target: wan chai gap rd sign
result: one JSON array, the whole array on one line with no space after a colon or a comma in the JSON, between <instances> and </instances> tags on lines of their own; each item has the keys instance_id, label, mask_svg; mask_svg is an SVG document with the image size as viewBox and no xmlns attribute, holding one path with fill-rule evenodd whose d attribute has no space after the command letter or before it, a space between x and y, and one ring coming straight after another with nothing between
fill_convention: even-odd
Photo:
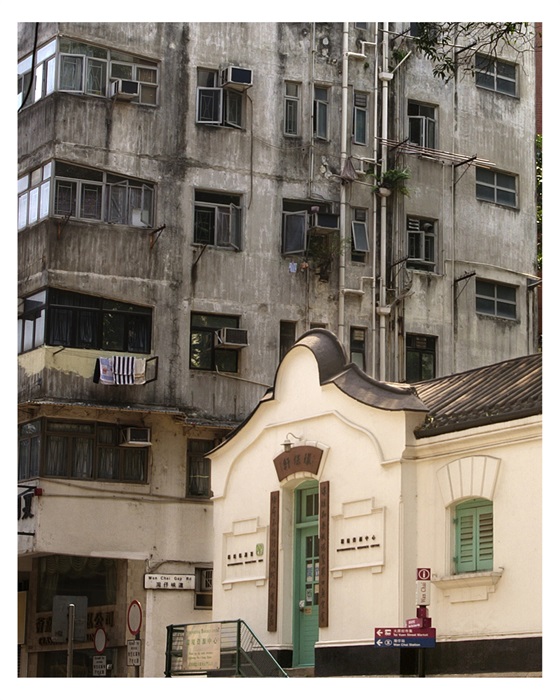
<instances>
[{"instance_id":1,"label":"wan chai gap rd sign","mask_svg":"<svg viewBox=\"0 0 560 700\"><path fill-rule=\"evenodd\" d=\"M374 646L378 648L433 648L436 644L436 628L420 628L404 627L393 628L383 627L381 628L375 628L375 635Z\"/></svg>"}]
</instances>

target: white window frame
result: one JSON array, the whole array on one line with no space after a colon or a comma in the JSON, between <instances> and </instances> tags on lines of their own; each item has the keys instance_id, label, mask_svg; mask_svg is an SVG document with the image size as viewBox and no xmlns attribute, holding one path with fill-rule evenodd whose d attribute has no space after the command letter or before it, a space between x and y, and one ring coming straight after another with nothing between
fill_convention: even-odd
<instances>
[{"instance_id":1,"label":"white window frame","mask_svg":"<svg viewBox=\"0 0 560 700\"><path fill-rule=\"evenodd\" d=\"M407 268L433 272L436 268L437 262L437 222L433 220L419 217L407 216ZM422 252L421 256L411 257L410 252L410 240L413 235L415 242L414 248ZM432 252L431 258L429 252L430 248Z\"/></svg>"},{"instance_id":2,"label":"white window frame","mask_svg":"<svg viewBox=\"0 0 560 700\"><path fill-rule=\"evenodd\" d=\"M475 82L477 87L494 92L512 97L518 97L518 70L516 64L481 54L477 54L475 58ZM506 74L513 72L513 76Z\"/></svg>"},{"instance_id":3,"label":"white window frame","mask_svg":"<svg viewBox=\"0 0 560 700\"><path fill-rule=\"evenodd\" d=\"M513 321L517 321L517 288L514 286L480 278L476 278L475 295L476 313L495 318L499 318ZM487 285L493 288L492 294L486 293L478 288L482 284ZM488 306L490 302L493 307L493 311L481 307L481 304ZM509 297L513 293L513 300L503 295L506 289ZM511 313L504 313L507 309Z\"/></svg>"},{"instance_id":4,"label":"white window frame","mask_svg":"<svg viewBox=\"0 0 560 700\"><path fill-rule=\"evenodd\" d=\"M368 113L369 97L367 93L363 92L355 91L353 101L353 123L352 134L353 142L357 145L367 145L368 141ZM358 133L358 124L362 122L363 136ZM357 103L362 102L362 104Z\"/></svg>"},{"instance_id":5,"label":"white window frame","mask_svg":"<svg viewBox=\"0 0 560 700\"><path fill-rule=\"evenodd\" d=\"M329 136L329 115L330 87L323 85L314 85L313 115L313 132L314 138L321 140L328 140Z\"/></svg>"},{"instance_id":6,"label":"white window frame","mask_svg":"<svg viewBox=\"0 0 560 700\"><path fill-rule=\"evenodd\" d=\"M299 211L283 211L282 252L285 255L298 254L305 254L307 247L308 215L308 210L303 210ZM290 231L289 228L293 223L297 225L297 230Z\"/></svg>"},{"instance_id":7,"label":"white window frame","mask_svg":"<svg viewBox=\"0 0 560 700\"><path fill-rule=\"evenodd\" d=\"M207 597L210 596L210 600L212 601L213 585L213 569L209 567L197 567L195 570L195 588L194 609L212 609L212 602L210 602L210 605L204 604L203 601L207 603Z\"/></svg>"},{"instance_id":8,"label":"white window frame","mask_svg":"<svg viewBox=\"0 0 560 700\"><path fill-rule=\"evenodd\" d=\"M126 68L130 79L139 82L140 95L131 101L135 103L153 106L157 105L159 86L159 67L156 63L129 54L125 54L129 61L122 61L123 52L119 52L119 58L113 61L111 57L111 50L96 47L96 56L90 56L82 51L69 52L60 50L60 41L64 42L65 37L56 37L38 49L30 96L25 105L36 102L56 90L72 94L87 94L99 97L106 97L110 95L110 84L123 76L119 69ZM30 82L33 63L32 55L27 55L18 64L18 108L21 106ZM73 56L79 66L77 84L61 87L62 73L62 63ZM96 90L91 89L90 77L96 65L102 67L102 80ZM87 42L78 42L87 48ZM105 56L99 55L105 52Z\"/></svg>"},{"instance_id":9,"label":"white window frame","mask_svg":"<svg viewBox=\"0 0 560 700\"><path fill-rule=\"evenodd\" d=\"M233 249L237 251L241 250L242 216L242 204L241 195L226 193L214 193L208 191L198 190L195 193L193 228L193 240L195 244L212 246L212 247ZM197 240L196 220L197 214L203 211L210 213L211 217L212 229L208 234L208 240L203 240L199 235ZM227 203L219 203L218 198L224 195L236 199L238 203L233 202ZM197 199L197 193L203 192L208 196L208 200L204 199ZM211 201L212 194L216 195L216 201Z\"/></svg>"},{"instance_id":10,"label":"white window frame","mask_svg":"<svg viewBox=\"0 0 560 700\"><path fill-rule=\"evenodd\" d=\"M300 99L301 89L301 83L290 81L285 81L284 86L284 121L283 125L284 131L284 135L290 137L296 137L300 136L300 119L301 103ZM288 88L294 88L295 94L288 94Z\"/></svg>"},{"instance_id":11,"label":"white window frame","mask_svg":"<svg viewBox=\"0 0 560 700\"><path fill-rule=\"evenodd\" d=\"M50 203L52 170L52 162L49 162L31 172L24 175L18 179L18 230L22 230L28 226L33 224L48 217L50 208Z\"/></svg>"},{"instance_id":12,"label":"white window frame","mask_svg":"<svg viewBox=\"0 0 560 700\"><path fill-rule=\"evenodd\" d=\"M220 72L216 69L198 67L197 72L196 105L196 123L214 126L225 126L240 129L244 129L245 113L245 104L246 100L244 91L219 86ZM212 110L208 116L203 113L204 100L211 100ZM199 85L203 73L212 79L212 85Z\"/></svg>"},{"instance_id":13,"label":"white window frame","mask_svg":"<svg viewBox=\"0 0 560 700\"><path fill-rule=\"evenodd\" d=\"M352 260L355 262L365 262L365 254L369 253L369 241L367 221L367 209L355 209L352 212L353 218L351 222L352 238Z\"/></svg>"},{"instance_id":14,"label":"white window frame","mask_svg":"<svg viewBox=\"0 0 560 700\"><path fill-rule=\"evenodd\" d=\"M517 176L512 174L480 167L476 167L476 196L477 200L491 203L512 208L518 208L518 200L517 187L518 183Z\"/></svg>"},{"instance_id":15,"label":"white window frame","mask_svg":"<svg viewBox=\"0 0 560 700\"><path fill-rule=\"evenodd\" d=\"M152 227L155 211L155 187L150 183L108 173L75 164L77 170L75 178L70 174L56 173L56 161L51 161L18 179L18 231L50 216L59 217L69 217L80 220L105 222L138 227ZM111 215L110 194L112 187L125 187L124 208L125 216L119 220ZM58 194L65 186L70 193L71 208L69 212L57 209ZM96 193L98 204L93 208L86 209L86 199ZM87 170L98 177L89 179L84 176ZM140 208L133 206L139 202Z\"/></svg>"},{"instance_id":16,"label":"white window frame","mask_svg":"<svg viewBox=\"0 0 560 700\"><path fill-rule=\"evenodd\" d=\"M435 106L426 104L413 100L409 100L407 109L408 115L408 128L409 142L424 148L436 149L437 135L436 131L437 123L437 110ZM419 144L412 140L412 132L411 125L414 123L419 126ZM411 115L410 110L411 106L417 107L420 113L416 115Z\"/></svg>"}]
</instances>

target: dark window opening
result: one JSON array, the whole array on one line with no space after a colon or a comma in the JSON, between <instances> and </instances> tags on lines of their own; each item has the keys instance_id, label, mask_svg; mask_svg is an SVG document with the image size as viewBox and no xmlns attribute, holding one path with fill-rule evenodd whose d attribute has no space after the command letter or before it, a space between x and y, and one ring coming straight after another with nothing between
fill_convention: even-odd
<instances>
[{"instance_id":1,"label":"dark window opening","mask_svg":"<svg viewBox=\"0 0 560 700\"><path fill-rule=\"evenodd\" d=\"M407 334L406 339L406 382L412 382L421 381L434 378L436 375L436 337Z\"/></svg>"},{"instance_id":2,"label":"dark window opening","mask_svg":"<svg viewBox=\"0 0 560 700\"><path fill-rule=\"evenodd\" d=\"M190 343L190 368L198 370L218 371L236 373L238 368L239 349L225 347L217 342L217 331L223 328L239 328L239 319L235 317L196 313L191 313Z\"/></svg>"}]
</instances>

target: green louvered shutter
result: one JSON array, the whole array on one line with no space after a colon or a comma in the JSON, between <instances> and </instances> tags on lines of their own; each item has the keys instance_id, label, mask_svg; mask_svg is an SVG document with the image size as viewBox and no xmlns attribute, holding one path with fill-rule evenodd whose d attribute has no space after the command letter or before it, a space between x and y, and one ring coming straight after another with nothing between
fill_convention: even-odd
<instances>
[{"instance_id":1,"label":"green louvered shutter","mask_svg":"<svg viewBox=\"0 0 560 700\"><path fill-rule=\"evenodd\" d=\"M484 499L477 499L457 506L456 513L456 553L455 560L457 573L463 573L489 570L493 569L493 506L491 502Z\"/></svg>"}]
</instances>

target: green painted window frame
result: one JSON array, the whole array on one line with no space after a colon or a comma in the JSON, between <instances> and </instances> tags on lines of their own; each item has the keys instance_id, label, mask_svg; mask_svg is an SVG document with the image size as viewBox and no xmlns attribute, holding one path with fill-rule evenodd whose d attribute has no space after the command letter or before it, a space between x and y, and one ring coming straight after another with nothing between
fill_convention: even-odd
<instances>
[{"instance_id":1,"label":"green painted window frame","mask_svg":"<svg viewBox=\"0 0 560 700\"><path fill-rule=\"evenodd\" d=\"M493 570L493 563L494 535L493 530L493 503L486 499L472 499L457 505L455 511L455 570L457 574Z\"/></svg>"}]
</instances>

